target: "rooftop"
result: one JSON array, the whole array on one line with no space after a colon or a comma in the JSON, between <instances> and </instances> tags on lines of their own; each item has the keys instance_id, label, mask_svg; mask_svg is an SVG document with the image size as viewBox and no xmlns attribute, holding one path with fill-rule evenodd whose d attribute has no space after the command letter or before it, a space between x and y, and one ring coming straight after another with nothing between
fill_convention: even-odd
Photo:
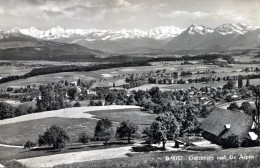
<instances>
[{"instance_id":1,"label":"rooftop","mask_svg":"<svg viewBox=\"0 0 260 168\"><path fill-rule=\"evenodd\" d=\"M247 137L253 123L253 121L252 116L239 112L227 110L219 108L215 108L215 110L209 114L209 115L203 122L199 128L210 133L216 136L219 136L220 134L224 134L220 136L223 138L227 138L229 135L234 134L239 136L240 137ZM229 128L228 130L226 127L227 125Z\"/></svg>"}]
</instances>

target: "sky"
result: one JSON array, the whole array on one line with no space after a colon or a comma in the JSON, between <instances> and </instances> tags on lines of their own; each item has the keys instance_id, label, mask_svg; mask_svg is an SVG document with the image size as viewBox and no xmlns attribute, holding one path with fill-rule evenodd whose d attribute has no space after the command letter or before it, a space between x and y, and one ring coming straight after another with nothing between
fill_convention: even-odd
<instances>
[{"instance_id":1,"label":"sky","mask_svg":"<svg viewBox=\"0 0 260 168\"><path fill-rule=\"evenodd\" d=\"M256 25L260 25L260 0L0 0L0 30L8 30L14 27L24 28L35 27L42 30L46 30L56 26L59 26L65 28L73 28L89 29L91 28L116 30L136 28L145 31L161 26L175 26L183 29L186 28L192 24L204 25L211 28L215 28L215 27L225 23L242 23Z\"/></svg>"}]
</instances>

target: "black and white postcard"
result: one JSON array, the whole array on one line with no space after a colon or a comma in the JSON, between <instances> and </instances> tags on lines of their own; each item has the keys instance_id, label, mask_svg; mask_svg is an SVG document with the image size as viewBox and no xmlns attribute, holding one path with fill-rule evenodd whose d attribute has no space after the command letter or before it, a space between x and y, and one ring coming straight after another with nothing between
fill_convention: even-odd
<instances>
[{"instance_id":1,"label":"black and white postcard","mask_svg":"<svg viewBox=\"0 0 260 168\"><path fill-rule=\"evenodd\" d=\"M0 168L217 168L260 168L260 17L260 0L0 0Z\"/></svg>"}]
</instances>

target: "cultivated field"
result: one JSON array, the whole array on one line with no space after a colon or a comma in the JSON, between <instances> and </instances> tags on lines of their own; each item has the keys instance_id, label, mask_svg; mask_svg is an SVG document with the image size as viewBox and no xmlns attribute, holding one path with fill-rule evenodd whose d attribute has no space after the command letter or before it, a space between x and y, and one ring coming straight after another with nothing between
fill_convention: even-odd
<instances>
[{"instance_id":1,"label":"cultivated field","mask_svg":"<svg viewBox=\"0 0 260 168\"><path fill-rule=\"evenodd\" d=\"M260 66L257 64L236 64L232 65L232 68L225 67L221 67L214 65L205 65L201 64L191 65L181 65L180 61L173 62L172 60L168 62L153 62L152 66L132 67L111 68L111 69L100 70L88 72L71 72L55 73L51 74L32 77L26 79L22 79L1 84L0 85L0 90L9 87L7 86L18 87L25 86L35 84L37 85L50 83L53 82L57 82L61 80L66 80L69 82L78 81L76 80L80 78L83 82L84 81L96 80L98 86L100 79L106 79L106 81L102 81L102 85L112 86L115 81L115 85L120 85L125 83L125 79L128 75L132 74L143 73L160 70L166 69L167 74L168 73L185 71L189 71L193 73L193 75L184 76L184 77L179 76L177 79L182 79L186 80L190 78L196 78L207 77L207 74L194 74L198 71L204 71L208 70L217 72L211 75L215 77L233 76L254 74L254 72L241 72L243 68L250 67L255 67L253 68ZM8 67L9 71L13 70L18 72L16 67ZM164 87L164 85L157 85L160 87ZM24 73L23 71L18 73ZM12 75L16 75L15 73Z\"/></svg>"},{"instance_id":2,"label":"cultivated field","mask_svg":"<svg viewBox=\"0 0 260 168\"><path fill-rule=\"evenodd\" d=\"M32 61L27 61L23 60L25 61L18 61L16 62L21 63L25 65L35 65L36 63L40 65L51 65L55 66L64 65L75 65L86 66L96 64L100 64L97 62L79 62L63 61L46 61L40 60L34 61L36 60Z\"/></svg>"},{"instance_id":3,"label":"cultivated field","mask_svg":"<svg viewBox=\"0 0 260 168\"><path fill-rule=\"evenodd\" d=\"M25 67L9 66L0 66L0 79L7 76L14 75L23 75L31 71L34 68L29 67Z\"/></svg>"},{"instance_id":4,"label":"cultivated field","mask_svg":"<svg viewBox=\"0 0 260 168\"><path fill-rule=\"evenodd\" d=\"M208 86L218 88L216 87L221 87L227 82L225 81L216 82L218 81L214 82L206 83L194 83L178 84L171 84L173 85L167 84L160 84L162 85L154 84L147 84L137 87L129 89L129 90L133 91L131 90L148 90L152 88L153 87L159 87L161 91L162 90L165 91L169 90L167 91L178 89L176 90L183 89L189 89L193 86L198 89L202 87L204 87Z\"/></svg>"}]
</instances>

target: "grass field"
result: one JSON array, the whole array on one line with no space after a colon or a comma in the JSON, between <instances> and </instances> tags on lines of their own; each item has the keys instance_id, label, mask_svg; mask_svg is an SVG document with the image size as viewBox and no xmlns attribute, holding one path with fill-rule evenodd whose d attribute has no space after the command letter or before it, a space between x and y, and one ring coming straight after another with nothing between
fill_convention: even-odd
<instances>
[{"instance_id":1,"label":"grass field","mask_svg":"<svg viewBox=\"0 0 260 168\"><path fill-rule=\"evenodd\" d=\"M141 111L139 110L141 109L119 109L117 110L107 110L88 112L88 113L92 114L94 118L103 119L107 118L113 121L118 123L118 124L123 121L129 120L138 125L138 129L137 133L140 135L142 135L142 133L145 128L150 126L157 116L157 114L153 114Z\"/></svg>"},{"instance_id":2,"label":"grass field","mask_svg":"<svg viewBox=\"0 0 260 168\"><path fill-rule=\"evenodd\" d=\"M102 110L98 111L88 112L87 113L93 114L95 118L99 118L99 119L103 118L103 119L107 118L113 121L118 122L119 122L127 120L133 121L135 123L139 125L148 125L152 123L156 117L158 115L140 111L139 107L138 109L126 109L108 110Z\"/></svg>"},{"instance_id":3,"label":"grass field","mask_svg":"<svg viewBox=\"0 0 260 168\"><path fill-rule=\"evenodd\" d=\"M16 62L21 63L27 65L36 65L34 64L49 65L57 66L64 65L77 65L86 66L96 64L100 64L97 62L78 62L62 61L45 61L41 60L33 61L24 61L26 60L22 61L21 60Z\"/></svg>"},{"instance_id":4,"label":"grass field","mask_svg":"<svg viewBox=\"0 0 260 168\"><path fill-rule=\"evenodd\" d=\"M79 133L84 131L88 132L92 137L94 132L95 126L97 121L92 119L82 118L75 119L61 118L47 118L45 119L40 119L22 122L10 124L2 125L0 125L1 134L0 135L0 143L6 144L19 145L23 145L27 140L31 140L32 141L37 142L39 134L44 132L48 127L54 124L55 124L63 128L67 131L71 138L71 141L74 142L76 141Z\"/></svg>"},{"instance_id":5,"label":"grass field","mask_svg":"<svg viewBox=\"0 0 260 168\"><path fill-rule=\"evenodd\" d=\"M34 68L25 67L9 66L0 66L0 78L12 75L23 75L31 71Z\"/></svg>"},{"instance_id":6,"label":"grass field","mask_svg":"<svg viewBox=\"0 0 260 168\"><path fill-rule=\"evenodd\" d=\"M152 88L153 87L159 87L161 91L162 90L169 91L169 90L182 89L189 89L193 86L198 89L202 87L204 87L208 86L218 88L216 87L221 87L227 82L225 81L219 81L221 82L203 83L195 83L179 84L171 84L173 85L167 84L147 84L137 87L129 89L132 90L148 90Z\"/></svg>"},{"instance_id":7,"label":"grass field","mask_svg":"<svg viewBox=\"0 0 260 168\"><path fill-rule=\"evenodd\" d=\"M17 145L22 145L28 140L36 141L38 137L38 134L44 132L51 124L56 124L66 129L71 137L71 141L75 142L79 133L80 132L84 131L88 132L92 137L97 120L90 117L102 118L106 118L107 117L113 121L118 122L125 120L131 120L138 124L144 125L149 124L153 121L156 115L143 112L141 112L137 106L101 106L99 107L87 107L71 108L51 111L31 114L1 121L0 124L0 128L1 132L0 137L0 143L6 144ZM119 123L114 123L115 130ZM91 111L88 113L83 113L87 111Z\"/></svg>"},{"instance_id":8,"label":"grass field","mask_svg":"<svg viewBox=\"0 0 260 168\"><path fill-rule=\"evenodd\" d=\"M250 79L250 83L252 83L256 85L260 85L260 79Z\"/></svg>"}]
</instances>

